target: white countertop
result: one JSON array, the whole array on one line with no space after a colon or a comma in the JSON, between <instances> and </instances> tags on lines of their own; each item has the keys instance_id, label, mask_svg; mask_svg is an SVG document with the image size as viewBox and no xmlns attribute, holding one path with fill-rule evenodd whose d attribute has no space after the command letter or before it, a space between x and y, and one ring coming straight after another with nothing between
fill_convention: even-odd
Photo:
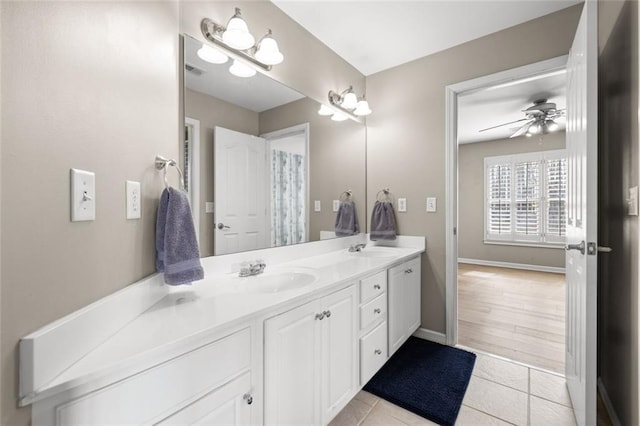
<instances>
[{"instance_id":1,"label":"white countertop","mask_svg":"<svg viewBox=\"0 0 640 426\"><path fill-rule=\"evenodd\" d=\"M312 298L316 294L326 293L343 287L362 277L381 271L424 252L424 248L408 248L394 247L385 249L390 255L370 257L342 249L328 253L267 266L262 276L241 278L231 273L207 273L206 278L191 285L170 288L165 296L56 377L44 387L29 395L29 400L34 401L71 388L107 378L117 380L174 357L181 351L185 352L204 343L202 338L217 331L272 314L276 315L290 304ZM260 277L292 272L312 275L316 280L306 285L277 292L254 292L255 286L260 284Z\"/></svg>"}]
</instances>

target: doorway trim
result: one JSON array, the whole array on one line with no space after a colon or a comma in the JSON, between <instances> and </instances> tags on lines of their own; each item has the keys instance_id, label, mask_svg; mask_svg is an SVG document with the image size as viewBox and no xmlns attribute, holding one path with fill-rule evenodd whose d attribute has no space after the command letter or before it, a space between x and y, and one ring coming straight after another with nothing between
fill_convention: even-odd
<instances>
[{"instance_id":1,"label":"doorway trim","mask_svg":"<svg viewBox=\"0 0 640 426\"><path fill-rule=\"evenodd\" d=\"M191 207L193 216L194 226L196 230L196 240L199 244L200 228L200 121L190 117L184 117L184 126L192 128L192 136L189 141L190 147L190 152L188 168L189 170L189 198L191 202Z\"/></svg>"},{"instance_id":2,"label":"doorway trim","mask_svg":"<svg viewBox=\"0 0 640 426\"><path fill-rule=\"evenodd\" d=\"M568 55L558 57L457 83L445 87L445 128L446 160L445 180L446 202L446 221L445 225L446 239L446 290L446 343L451 346L456 345L458 340L457 281L458 243L457 238L458 216L458 149L457 134L458 112L458 96L464 93L469 93L483 90L490 87L560 70L565 68Z\"/></svg>"}]
</instances>

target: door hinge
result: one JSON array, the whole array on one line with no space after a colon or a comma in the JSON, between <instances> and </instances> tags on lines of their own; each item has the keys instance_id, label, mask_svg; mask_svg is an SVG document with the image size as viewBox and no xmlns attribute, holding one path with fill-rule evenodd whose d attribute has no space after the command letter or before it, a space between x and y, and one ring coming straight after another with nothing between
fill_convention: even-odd
<instances>
[{"instance_id":1,"label":"door hinge","mask_svg":"<svg viewBox=\"0 0 640 426\"><path fill-rule=\"evenodd\" d=\"M454 236L457 235L457 227L454 227L453 230L453 234Z\"/></svg>"}]
</instances>

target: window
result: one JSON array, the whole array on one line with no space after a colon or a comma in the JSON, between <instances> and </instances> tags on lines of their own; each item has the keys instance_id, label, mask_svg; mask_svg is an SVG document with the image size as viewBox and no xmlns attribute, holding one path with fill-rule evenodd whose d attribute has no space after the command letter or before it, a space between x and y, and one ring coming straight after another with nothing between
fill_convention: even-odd
<instances>
[{"instance_id":1,"label":"window","mask_svg":"<svg viewBox=\"0 0 640 426\"><path fill-rule=\"evenodd\" d=\"M485 241L496 242L540 244L563 244L565 239L567 199L567 169L566 154L564 150L560 150L485 158L485 215Z\"/></svg>"}]
</instances>

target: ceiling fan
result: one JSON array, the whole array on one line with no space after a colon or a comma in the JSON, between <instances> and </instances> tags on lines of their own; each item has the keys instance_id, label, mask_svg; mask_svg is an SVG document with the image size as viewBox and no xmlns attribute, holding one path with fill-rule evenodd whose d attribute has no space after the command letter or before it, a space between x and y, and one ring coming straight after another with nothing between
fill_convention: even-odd
<instances>
[{"instance_id":1,"label":"ceiling fan","mask_svg":"<svg viewBox=\"0 0 640 426\"><path fill-rule=\"evenodd\" d=\"M482 132L509 125L524 122L509 138L517 137L523 135L530 137L536 134L547 134L559 129L559 125L555 120L565 115L565 109L557 109L555 103L547 102L547 99L541 99L534 101L533 105L521 111L525 113L525 118L479 130L479 132Z\"/></svg>"}]
</instances>

